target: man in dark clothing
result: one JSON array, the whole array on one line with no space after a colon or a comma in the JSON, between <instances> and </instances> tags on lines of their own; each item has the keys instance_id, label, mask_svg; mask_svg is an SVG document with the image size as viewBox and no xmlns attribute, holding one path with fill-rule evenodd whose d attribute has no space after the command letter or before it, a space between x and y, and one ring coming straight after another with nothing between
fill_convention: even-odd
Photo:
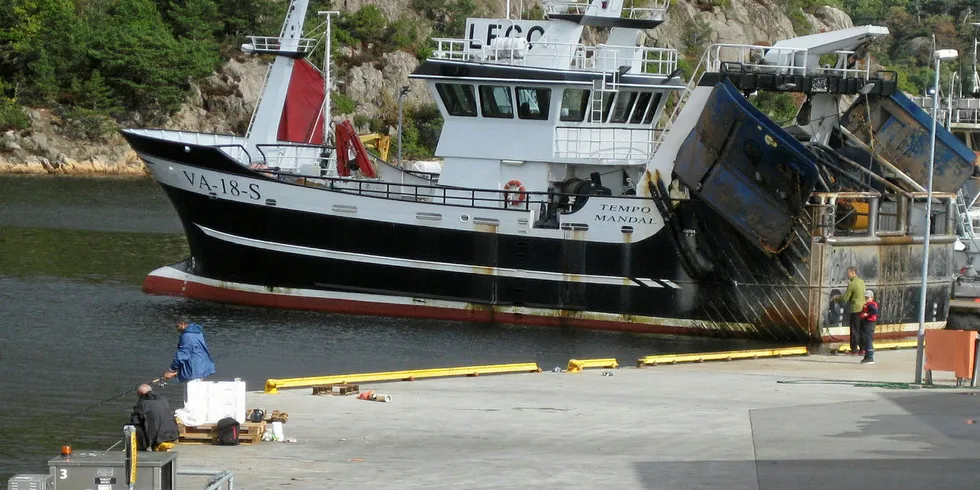
<instances>
[{"instance_id":1,"label":"man in dark clothing","mask_svg":"<svg viewBox=\"0 0 980 490\"><path fill-rule=\"evenodd\" d=\"M137 428L137 440L138 450L153 450L157 451L168 450L179 438L179 430L174 417L174 412L165 398L154 393L149 385L143 383L137 390L140 397L133 409L131 416L131 424Z\"/></svg>"},{"instance_id":2,"label":"man in dark clothing","mask_svg":"<svg viewBox=\"0 0 980 490\"><path fill-rule=\"evenodd\" d=\"M860 314L864 303L862 299L865 289L865 283L857 274L857 269L854 267L849 267L846 274L849 282L841 302L849 309L850 343L851 355L865 354L866 347L862 345L861 322Z\"/></svg>"}]
</instances>

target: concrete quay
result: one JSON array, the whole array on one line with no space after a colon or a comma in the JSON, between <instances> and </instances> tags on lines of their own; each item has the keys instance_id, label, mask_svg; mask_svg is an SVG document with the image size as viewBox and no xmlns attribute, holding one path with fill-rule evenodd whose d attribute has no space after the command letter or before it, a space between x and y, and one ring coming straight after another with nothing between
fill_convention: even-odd
<instances>
[{"instance_id":1,"label":"concrete quay","mask_svg":"<svg viewBox=\"0 0 980 490\"><path fill-rule=\"evenodd\" d=\"M900 488L904 489L977 488L980 481L980 415L980 391L968 388L954 389L953 373L935 373L936 388L909 387L914 375L915 350L878 351L876 365L860 365L858 356L826 355L631 368L586 370L580 373L540 373L421 380L412 382L360 383L360 389L391 395L390 404L361 400L351 396L314 396L311 389L282 390L279 394L247 393L248 407L288 412L283 435L296 443L266 442L241 446L177 445L179 466L234 471L236 488L344 489L349 488L424 489L460 488L567 489L573 488L672 489L705 488L750 489ZM199 489L207 482L201 477L181 477L178 488Z\"/></svg>"}]
</instances>

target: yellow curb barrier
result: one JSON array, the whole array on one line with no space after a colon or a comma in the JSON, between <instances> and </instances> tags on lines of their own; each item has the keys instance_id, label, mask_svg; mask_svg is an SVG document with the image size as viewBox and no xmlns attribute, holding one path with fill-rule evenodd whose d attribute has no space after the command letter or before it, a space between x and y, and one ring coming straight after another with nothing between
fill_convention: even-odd
<instances>
[{"instance_id":1,"label":"yellow curb barrier","mask_svg":"<svg viewBox=\"0 0 980 490\"><path fill-rule=\"evenodd\" d=\"M410 381L420 378L427 378L461 376L478 376L482 374L496 374L530 372L542 372L536 363L516 363L514 364L506 364L427 369L353 374L334 375L315 377L276 379L267 379L264 392L270 394L278 393L278 389L311 387L317 385L381 381Z\"/></svg>"},{"instance_id":2,"label":"yellow curb barrier","mask_svg":"<svg viewBox=\"0 0 980 490\"><path fill-rule=\"evenodd\" d=\"M747 350L704 353L680 354L654 355L641 358L637 360L637 367L664 364L671 364L687 362L722 361L727 361L739 359L752 359L772 357L780 357L798 355L807 355L809 350L804 346L785 348Z\"/></svg>"},{"instance_id":3,"label":"yellow curb barrier","mask_svg":"<svg viewBox=\"0 0 980 490\"><path fill-rule=\"evenodd\" d=\"M887 349L917 348L917 340L904 340L906 341L874 342L874 349L875 351ZM851 348L847 345L842 345L838 347L837 352L842 353L850 352Z\"/></svg>"},{"instance_id":4,"label":"yellow curb barrier","mask_svg":"<svg viewBox=\"0 0 980 490\"><path fill-rule=\"evenodd\" d=\"M573 373L581 372L583 369L590 368L609 368L614 369L620 366L615 358L605 358L603 359L588 359L584 360L574 359L569 360L566 370L566 372Z\"/></svg>"}]
</instances>

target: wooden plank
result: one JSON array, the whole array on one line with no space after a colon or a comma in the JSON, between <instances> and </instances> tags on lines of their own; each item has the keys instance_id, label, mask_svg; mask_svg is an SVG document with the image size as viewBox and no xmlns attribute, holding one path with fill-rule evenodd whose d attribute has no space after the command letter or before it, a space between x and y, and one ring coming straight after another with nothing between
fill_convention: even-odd
<instances>
[{"instance_id":1,"label":"wooden plank","mask_svg":"<svg viewBox=\"0 0 980 490\"><path fill-rule=\"evenodd\" d=\"M215 424L204 424L197 426L188 426L178 423L179 433L178 443L185 444L214 444L217 440L217 429ZM247 422L239 426L239 442L242 444L252 444L260 442L266 428L266 422L255 423L253 422Z\"/></svg>"},{"instance_id":2,"label":"wooden plank","mask_svg":"<svg viewBox=\"0 0 980 490\"><path fill-rule=\"evenodd\" d=\"M312 395L340 395L342 396L360 392L359 391L359 384L338 383L333 384L321 385L312 387Z\"/></svg>"}]
</instances>

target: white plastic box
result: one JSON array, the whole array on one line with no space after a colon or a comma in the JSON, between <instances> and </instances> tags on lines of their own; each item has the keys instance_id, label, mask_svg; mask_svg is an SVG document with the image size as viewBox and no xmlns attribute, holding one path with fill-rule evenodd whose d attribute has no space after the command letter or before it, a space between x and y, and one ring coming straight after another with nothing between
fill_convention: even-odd
<instances>
[{"instance_id":1,"label":"white plastic box","mask_svg":"<svg viewBox=\"0 0 980 490\"><path fill-rule=\"evenodd\" d=\"M198 425L206 423L215 423L219 420L226 417L232 417L241 423L245 423L246 399L245 401L246 385L244 381L237 379L233 381L194 381L187 383L186 399L183 410L177 412L186 425Z\"/></svg>"}]
</instances>

